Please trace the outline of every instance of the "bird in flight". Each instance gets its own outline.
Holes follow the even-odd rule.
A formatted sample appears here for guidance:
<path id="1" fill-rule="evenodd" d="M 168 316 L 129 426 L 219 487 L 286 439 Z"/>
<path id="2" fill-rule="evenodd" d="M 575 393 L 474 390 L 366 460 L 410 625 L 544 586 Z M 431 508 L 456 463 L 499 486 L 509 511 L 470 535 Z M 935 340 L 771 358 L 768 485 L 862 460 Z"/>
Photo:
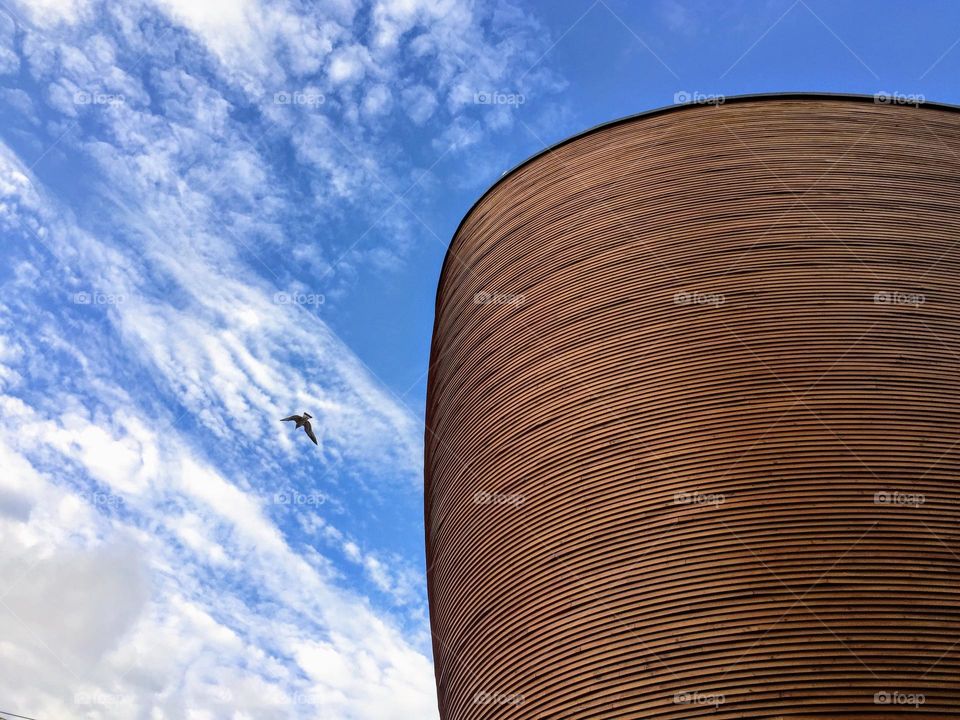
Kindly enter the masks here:
<path id="1" fill-rule="evenodd" d="M 311 423 L 309 421 L 312 417 L 309 413 L 305 412 L 301 415 L 292 415 L 281 420 L 284 421 L 295 421 L 295 428 L 303 427 L 308 437 L 312 440 L 315 445 L 319 445 L 317 439 L 312 429 Z"/>

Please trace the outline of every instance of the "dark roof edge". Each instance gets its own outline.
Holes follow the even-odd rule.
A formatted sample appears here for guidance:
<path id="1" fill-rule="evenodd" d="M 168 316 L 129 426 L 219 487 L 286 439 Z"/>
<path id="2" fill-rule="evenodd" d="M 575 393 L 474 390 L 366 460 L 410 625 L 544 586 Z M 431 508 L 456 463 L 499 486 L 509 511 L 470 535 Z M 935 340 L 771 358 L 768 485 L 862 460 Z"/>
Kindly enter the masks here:
<path id="1" fill-rule="evenodd" d="M 507 171 L 484 191 L 465 213 L 454 232 L 447 247 L 438 278 L 438 302 L 440 286 L 450 258 L 452 247 L 464 224 L 482 202 L 505 180 L 532 162 L 567 144 L 599 131 L 641 118 L 650 117 L 696 107 L 703 107 L 702 103 L 686 103 L 663 106 L 601 123 L 559 141 L 531 155 Z M 807 91 L 809 92 L 791 92 L 744 94 L 728 96 L 718 95 L 723 98 L 723 103 L 765 100 L 803 100 L 824 99 L 876 103 L 877 94 L 874 95 Z M 923 101 L 917 104 L 928 108 L 953 111 L 960 111 L 960 105 Z"/>

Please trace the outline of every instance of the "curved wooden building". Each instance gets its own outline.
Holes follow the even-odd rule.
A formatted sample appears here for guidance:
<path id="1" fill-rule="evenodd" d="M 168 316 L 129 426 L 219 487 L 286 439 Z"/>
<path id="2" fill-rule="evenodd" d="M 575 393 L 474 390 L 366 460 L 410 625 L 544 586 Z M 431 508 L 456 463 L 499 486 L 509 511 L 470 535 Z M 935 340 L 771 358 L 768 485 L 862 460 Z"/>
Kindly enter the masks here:
<path id="1" fill-rule="evenodd" d="M 426 448 L 426 520 L 429 592 L 440 709 L 444 720 L 508 718 L 596 719 L 960 717 L 960 112 L 946 106 L 909 106 L 850 96 L 788 95 L 728 99 L 723 104 L 674 107 L 603 125 L 539 154 L 504 177 L 472 208 L 455 235 L 440 279 L 428 394 Z"/>

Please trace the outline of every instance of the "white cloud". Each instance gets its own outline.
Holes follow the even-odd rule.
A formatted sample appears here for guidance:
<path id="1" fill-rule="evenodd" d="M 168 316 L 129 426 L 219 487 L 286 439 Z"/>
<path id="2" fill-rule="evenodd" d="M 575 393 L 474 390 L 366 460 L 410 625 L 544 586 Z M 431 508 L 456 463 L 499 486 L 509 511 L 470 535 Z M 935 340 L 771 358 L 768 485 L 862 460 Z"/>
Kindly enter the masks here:
<path id="1" fill-rule="evenodd" d="M 263 8 L 258 0 L 208 0 L 199 3 L 188 0 L 158 0 L 158 5 L 175 20 L 199 35 L 210 49 L 224 62 L 237 62 L 252 51 L 258 56 L 265 55 L 261 44 L 269 41 L 258 30 L 262 22 Z"/>
<path id="2" fill-rule="evenodd" d="M 0 603 L 0 654 L 16 653 L 19 671 L 0 680 L 0 693 L 41 715 L 75 714 L 78 696 L 89 698 L 104 717 L 133 718 L 165 695 L 166 712 L 240 707 L 250 685 L 260 683 L 265 693 L 252 703 L 281 717 L 317 715 L 349 718 L 429 716 L 434 712 L 429 662 L 363 601 L 299 559 L 264 515 L 258 501 L 188 455 L 175 437 L 154 438 L 156 455 L 181 458 L 164 464 L 172 482 L 159 479 L 142 495 L 118 506 L 126 520 L 104 518 L 95 492 L 74 495 L 36 469 L 10 445 L 11 440 L 39 452 L 31 428 L 45 424 L 51 432 L 41 437 L 55 438 L 59 430 L 16 399 L 0 397 L 0 405 L 22 422 L 0 434 L 0 457 L 16 474 L 15 484 L 0 479 L 1 498 L 16 498 L 21 509 L 0 513 L 0 533 L 8 540 L 0 550 L 0 571 L 12 579 Z M 204 564 L 233 567 L 242 586 L 249 585 L 271 599 L 262 611 L 246 604 L 235 588 L 221 587 L 213 597 L 203 587 L 210 582 Z M 350 674 L 349 682 L 322 672 L 303 635 L 331 635 L 329 650 Z M 83 463 L 89 460 L 87 447 L 49 442 L 63 457 Z M 209 683 L 183 681 L 180 669 L 192 665 L 191 675 L 209 674 Z M 296 672 L 304 672 L 314 680 L 306 684 L 296 680 Z M 387 686 L 370 687 L 376 677 L 386 678 Z M 28 677 L 44 677 L 44 691 Z M 265 642 L 273 650 L 253 652 Z M 17 431 L 27 423 L 26 439 Z"/>
<path id="3" fill-rule="evenodd" d="M 673 31 L 689 36 L 695 35 L 698 31 L 700 24 L 695 13 L 687 3 L 679 0 L 662 0 L 658 9 L 658 13 L 666 25 Z"/>
<path id="4" fill-rule="evenodd" d="M 4 577 L 21 579 L 7 588 L 0 605 L 4 637 L 8 642 L 34 649 L 33 666 L 42 668 L 49 654 L 60 661 L 68 672 L 82 673 L 84 664 L 94 663 L 117 645 L 142 611 L 148 596 L 146 568 L 135 546 L 118 539 L 112 543 L 90 548 L 66 548 L 50 557 L 37 557 L 40 549 L 28 550 L 14 557 L 5 552 L 3 569 Z"/>
<path id="5" fill-rule="evenodd" d="M 390 111 L 392 104 L 392 95 L 388 87 L 382 84 L 378 84 L 371 87 L 365 95 L 362 106 L 365 114 L 369 117 L 376 117 L 384 115 Z"/>
<path id="6" fill-rule="evenodd" d="M 431 117 L 437 108 L 437 100 L 435 94 L 430 88 L 418 84 L 405 89 L 402 94 L 405 111 L 415 124 L 421 125 Z"/>
<path id="7" fill-rule="evenodd" d="M 368 52 L 362 45 L 350 45 L 337 50 L 332 56 L 329 63 L 329 77 L 334 84 L 348 84 L 357 82 L 363 78 L 371 61 Z"/>
<path id="8" fill-rule="evenodd" d="M 389 130 L 395 117 L 417 125 L 419 151 L 456 154 L 478 145 L 492 129 L 509 127 L 512 115 L 486 113 L 470 101 L 477 89 L 504 90 L 532 64 L 547 39 L 528 16 L 455 0 L 356 3 L 340 0 L 318 7 L 260 0 L 223 1 L 139 0 L 125 3 L 20 1 L 15 6 L 35 27 L 22 27 L 22 56 L 0 55 L 0 67 L 27 72 L 31 82 L 5 92 L 35 129 L 36 157 L 50 148 L 39 178 L 9 146 L 0 141 L 0 227 L 13 238 L 0 311 L 0 464 L 11 471 L 0 476 L 0 568 L 23 577 L 0 610 L 0 664 L 16 670 L 0 677 L 0 696 L 37 717 L 78 717 L 78 696 L 89 718 L 436 718 L 420 552 L 401 553 L 396 538 L 369 532 L 402 505 L 408 546 L 419 541 L 420 420 L 390 394 L 334 332 L 323 307 L 278 302 L 277 293 L 299 292 L 343 299 L 370 268 L 394 268 L 424 230 L 393 205 L 421 172 Z M 270 501 L 276 486 L 324 494 L 323 506 L 305 513 Z M 277 420 L 305 408 L 314 413 L 319 449 Z M 84 305 L 71 300 L 77 292 L 122 296 L 123 301 Z M 78 93 L 110 93 L 116 103 L 78 102 Z M 321 101 L 277 103 L 276 92 L 298 93 Z M 553 81 L 538 69 L 524 81 L 542 88 Z"/>
<path id="9" fill-rule="evenodd" d="M 284 72 L 279 58 L 286 58 L 293 72 L 299 74 L 316 73 L 333 49 L 336 42 L 344 37 L 356 10 L 352 2 L 345 0 L 324 3 L 322 11 L 317 17 L 292 13 L 288 4 L 266 0 L 209 0 L 200 3 L 189 0 L 152 0 L 168 17 L 192 31 L 218 59 L 226 75 L 251 94 L 261 93 L 282 79 Z"/>
<path id="10" fill-rule="evenodd" d="M 375 33 L 375 44 L 382 48 L 393 48 L 398 45 L 401 37 L 418 25 L 431 29 L 440 28 L 443 33 L 450 27 L 462 27 L 469 23 L 471 14 L 469 5 L 452 0 L 377 0 L 374 4 L 373 10 Z"/>
<path id="11" fill-rule="evenodd" d="M 34 125 L 39 123 L 33 103 L 29 95 L 22 90 L 15 88 L 4 88 L 0 90 L 0 96 L 7 105 L 16 110 L 19 115 L 25 120 Z"/>
<path id="12" fill-rule="evenodd" d="M 87 401 L 61 391 L 55 399 L 61 410 L 55 419 L 16 397 L 0 397 L 5 422 L 0 429 L 0 455 L 14 475 L 0 479 L 0 535 L 11 539 L 0 552 L 0 564 L 11 577 L 25 577 L 0 617 L 0 635 L 8 639 L 2 651 L 23 657 L 23 673 L 11 678 L 20 689 L 0 679 L 0 694 L 40 715 L 75 715 L 79 696 L 97 717 L 133 717 L 150 706 L 178 716 L 250 704 L 266 717 L 315 716 L 317 712 L 343 717 L 429 716 L 435 712 L 429 661 L 359 596 L 336 584 L 328 566 L 308 564 L 294 552 L 265 511 L 263 499 L 196 457 L 167 419 L 150 429 L 127 399 L 107 414 L 83 408 Z M 193 366 L 206 367 L 218 374 L 224 403 L 257 401 L 246 386 L 255 378 L 273 393 L 294 376 L 272 354 L 258 358 L 258 341 L 233 333 L 191 356 L 189 344 L 179 346 L 175 373 L 197 378 L 196 392 L 207 393 Z M 360 680 L 341 687 L 326 680 L 303 684 L 296 673 L 317 671 L 297 665 L 303 633 L 337 633 L 335 651 L 358 679 L 383 675 L 390 683 L 373 691 Z M 6 164 L 1 175 L 10 221 L 54 214 L 24 167 L 2 149 Z M 233 588 L 253 588 L 272 599 L 262 612 L 234 590 L 209 585 L 205 566 L 236 574 Z M 355 399 L 378 395 L 355 362 L 329 357 L 342 368 L 341 392 L 355 386 Z M 80 249 L 112 260 L 114 278 L 126 278 L 131 271 L 119 258 L 78 231 Z M 30 356 L 4 342 L 3 366 L 18 370 Z M 93 585 L 99 590 L 68 612 L 62 604 Z M 206 680 L 183 681 L 183 668 L 189 663 L 209 676 Z M 161 346 L 176 339 L 151 337 L 149 328 L 136 341 Z M 181 328 L 194 337 L 210 336 L 209 325 Z M 80 494 L 65 489 L 70 475 L 85 488 Z M 394 421 L 413 425 L 403 410 L 395 409 Z M 51 612 L 68 625 L 42 624 Z M 26 681 L 29 674 L 45 678 L 43 688 Z M 248 658 L 259 648 L 260 660 L 250 668 Z M 261 687 L 260 697 L 250 697 L 250 687 Z M 101 629 L 111 616 L 114 623 L 109 633 Z M 125 597 L 122 607 L 104 598 Z M 175 319 L 164 306 L 152 310 Z M 302 331 L 296 334 L 305 343 L 314 342 Z M 371 631 L 381 651 L 371 650 Z M 207 298 L 208 307 L 220 307 L 216 298 Z M 336 344 L 328 352 L 347 353 Z"/>
<path id="13" fill-rule="evenodd" d="M 19 58 L 13 49 L 15 34 L 15 24 L 12 18 L 5 13 L 0 13 L 0 75 L 10 74 L 11 75 L 17 73 L 20 67 L 20 63 Z"/>
<path id="14" fill-rule="evenodd" d="M 88 16 L 95 0 L 32 0 L 18 4 L 31 21 L 41 26 L 49 27 L 60 23 L 73 24 Z"/>

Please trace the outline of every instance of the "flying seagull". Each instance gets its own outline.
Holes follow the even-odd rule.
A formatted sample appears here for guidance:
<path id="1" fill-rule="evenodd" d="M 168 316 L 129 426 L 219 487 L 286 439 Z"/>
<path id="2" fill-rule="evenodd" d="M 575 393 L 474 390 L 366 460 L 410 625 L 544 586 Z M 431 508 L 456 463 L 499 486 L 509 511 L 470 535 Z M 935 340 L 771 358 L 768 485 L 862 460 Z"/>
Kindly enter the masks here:
<path id="1" fill-rule="evenodd" d="M 312 429 L 311 423 L 309 421 L 312 417 L 309 413 L 305 412 L 301 415 L 292 415 L 281 420 L 284 421 L 295 421 L 296 425 L 294 426 L 297 428 L 303 427 L 308 437 L 317 445 L 318 443 L 317 439 Z"/>

